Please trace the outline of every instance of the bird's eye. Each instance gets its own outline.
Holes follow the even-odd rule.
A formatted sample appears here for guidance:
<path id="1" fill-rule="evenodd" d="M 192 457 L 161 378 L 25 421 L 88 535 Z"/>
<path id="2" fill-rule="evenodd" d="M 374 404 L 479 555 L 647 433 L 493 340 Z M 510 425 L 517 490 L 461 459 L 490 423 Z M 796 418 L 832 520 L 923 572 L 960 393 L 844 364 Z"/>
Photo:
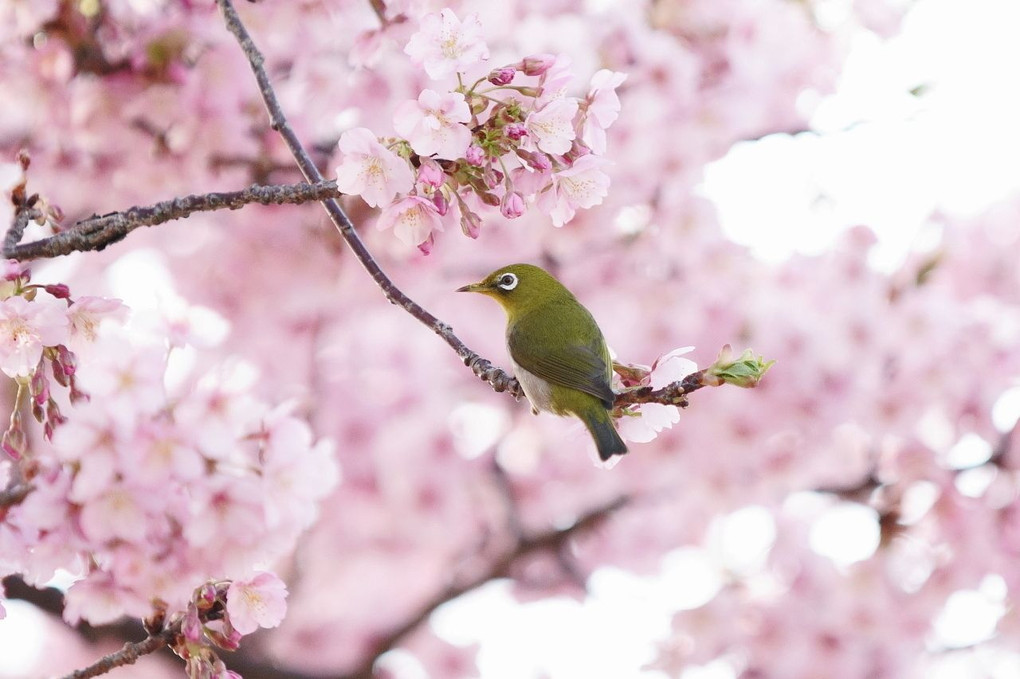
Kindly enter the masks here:
<path id="1" fill-rule="evenodd" d="M 518 278 L 515 274 L 507 272 L 503 274 L 498 278 L 497 285 L 500 288 L 507 291 L 513 290 L 518 285 Z"/>

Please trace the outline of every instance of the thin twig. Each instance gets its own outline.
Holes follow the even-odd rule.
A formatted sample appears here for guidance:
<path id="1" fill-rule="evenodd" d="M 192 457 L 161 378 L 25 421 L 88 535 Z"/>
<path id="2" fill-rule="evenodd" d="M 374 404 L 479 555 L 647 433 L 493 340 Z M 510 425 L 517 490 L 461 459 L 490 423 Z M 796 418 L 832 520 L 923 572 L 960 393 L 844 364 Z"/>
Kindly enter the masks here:
<path id="1" fill-rule="evenodd" d="M 38 211 L 30 208 L 21 209 L 5 239 L 3 255 L 7 258 L 21 260 L 55 257 L 77 251 L 101 250 L 109 245 L 119 241 L 136 228 L 161 224 L 170 221 L 185 218 L 196 212 L 227 209 L 234 210 L 251 203 L 266 205 L 277 204 L 301 204 L 320 200 L 325 197 L 338 195 L 335 181 L 320 181 L 313 184 L 305 184 L 262 186 L 256 185 L 240 191 L 191 195 L 162 202 L 146 207 L 134 207 L 127 210 L 89 218 L 78 222 L 68 229 L 45 239 L 19 245 L 25 227 L 29 221 L 40 216 Z"/>
<path id="2" fill-rule="evenodd" d="M 139 642 L 126 643 L 119 651 L 110 654 L 89 666 L 66 675 L 63 679 L 89 679 L 106 673 L 117 667 L 135 663 L 139 658 L 159 650 L 171 642 L 181 631 L 182 619 L 170 624 L 170 625 L 157 634 L 150 636 Z"/>
<path id="3" fill-rule="evenodd" d="M 686 395 L 707 385 L 704 381 L 705 371 L 701 370 L 691 374 L 658 390 L 654 390 L 650 387 L 644 387 L 617 394 L 614 403 L 615 407 L 648 403 L 658 403 L 685 408 L 689 405 Z"/>
<path id="4" fill-rule="evenodd" d="M 330 219 L 351 250 L 391 303 L 402 308 L 446 341 L 474 374 L 491 385 L 496 392 L 508 391 L 516 398 L 520 398 L 522 392 L 518 381 L 470 349 L 454 334 L 452 328 L 415 302 L 396 286 L 380 267 L 355 230 L 351 221 L 337 200 L 327 197 L 321 201 Z M 257 48 L 230 0 L 217 0 L 228 29 L 236 38 L 247 59 L 255 77 L 270 119 L 270 124 L 283 138 L 303 175 L 309 183 L 316 184 L 323 182 L 323 177 L 286 119 L 264 66 L 264 57 Z"/>

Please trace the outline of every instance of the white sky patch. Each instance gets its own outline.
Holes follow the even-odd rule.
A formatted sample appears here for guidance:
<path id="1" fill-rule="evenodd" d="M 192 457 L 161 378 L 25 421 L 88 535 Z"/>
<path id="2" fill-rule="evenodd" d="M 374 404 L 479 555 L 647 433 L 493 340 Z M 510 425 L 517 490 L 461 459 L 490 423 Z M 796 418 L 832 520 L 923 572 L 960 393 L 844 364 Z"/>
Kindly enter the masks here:
<path id="1" fill-rule="evenodd" d="M 27 602 L 15 600 L 5 600 L 3 604 L 8 616 L 0 621 L 0 658 L 4 659 L 0 665 L 0 677 L 27 677 L 40 658 L 44 647 L 44 638 L 41 630 L 45 621 L 46 614 Z"/>
<path id="2" fill-rule="evenodd" d="M 1020 89 L 1006 85 L 1015 80 L 1015 64 L 1020 63 L 1020 41 L 1015 40 L 1015 29 L 1020 23 L 1020 4 L 1012 0 L 979 0 L 963 3 L 947 0 L 920 0 L 906 17 L 902 34 L 886 42 L 866 33 L 856 39 L 835 95 L 824 99 L 810 123 L 811 132 L 793 136 L 781 135 L 735 145 L 729 154 L 708 167 L 701 190 L 716 204 L 725 233 L 769 261 L 779 261 L 793 253 L 816 253 L 828 247 L 843 228 L 863 223 L 876 231 L 880 238 L 873 263 L 882 268 L 893 268 L 911 247 L 930 246 L 938 237 L 926 220 L 935 209 L 959 218 L 977 214 L 992 203 L 1020 191 Z"/>
<path id="3" fill-rule="evenodd" d="M 877 512 L 869 507 L 854 502 L 844 502 L 835 505 L 817 518 L 811 527 L 809 540 L 811 548 L 817 553 L 830 559 L 840 565 L 845 566 L 871 557 L 880 543 L 880 532 Z"/>
<path id="4" fill-rule="evenodd" d="M 460 455 L 468 459 L 477 458 L 496 444 L 503 436 L 509 424 L 509 417 L 504 409 L 478 403 L 464 403 L 455 407 L 448 418 L 448 424 L 453 435 L 454 445 Z"/>
<path id="5" fill-rule="evenodd" d="M 950 595 L 943 610 L 935 621 L 933 642 L 939 647 L 964 647 L 979 643 L 992 637 L 996 626 L 1005 611 L 1006 583 L 1000 575 L 987 575 L 977 590 L 960 590 Z"/>

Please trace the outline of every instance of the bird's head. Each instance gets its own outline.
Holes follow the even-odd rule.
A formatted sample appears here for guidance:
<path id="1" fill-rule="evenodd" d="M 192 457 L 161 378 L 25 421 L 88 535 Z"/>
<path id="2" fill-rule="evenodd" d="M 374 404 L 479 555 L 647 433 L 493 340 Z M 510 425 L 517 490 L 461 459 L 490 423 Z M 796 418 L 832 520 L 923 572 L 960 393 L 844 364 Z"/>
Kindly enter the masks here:
<path id="1" fill-rule="evenodd" d="M 474 292 L 484 294 L 494 298 L 500 303 L 511 317 L 564 296 L 572 297 L 571 293 L 551 275 L 539 267 L 528 264 L 512 264 L 495 270 L 479 282 L 461 287 L 457 292 Z"/>

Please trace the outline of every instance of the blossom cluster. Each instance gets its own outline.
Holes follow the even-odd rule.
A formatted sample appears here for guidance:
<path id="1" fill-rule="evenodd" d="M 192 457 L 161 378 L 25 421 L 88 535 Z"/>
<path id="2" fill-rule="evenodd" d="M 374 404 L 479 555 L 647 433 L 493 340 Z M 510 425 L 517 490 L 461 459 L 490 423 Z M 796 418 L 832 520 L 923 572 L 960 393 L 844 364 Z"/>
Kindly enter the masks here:
<path id="1" fill-rule="evenodd" d="M 0 369 L 30 390 L 34 410 L 41 407 L 47 441 L 31 441 L 23 427 L 4 439 L 9 456 L 0 470 L 10 483 L 31 484 L 26 496 L 0 514 L 0 575 L 18 573 L 34 586 L 47 583 L 60 571 L 70 572 L 77 579 L 67 592 L 64 616 L 70 622 L 108 623 L 124 614 L 147 618 L 155 608 L 173 613 L 195 607 L 196 588 L 207 582 L 240 579 L 233 587 L 237 603 L 226 602 L 232 624 L 227 639 L 276 623 L 283 614 L 278 605 L 260 605 L 259 598 L 281 599 L 275 581 L 249 579 L 259 564 L 269 564 L 293 548 L 298 535 L 317 518 L 317 504 L 339 481 L 329 441 L 315 441 L 308 425 L 292 413 L 293 405 L 269 406 L 252 395 L 252 369 L 239 363 L 219 366 L 203 374 L 191 374 L 173 361 L 178 347 L 156 332 L 151 338 L 126 322 L 128 309 L 116 299 L 72 298 L 66 285 L 29 286 L 28 273 L 9 265 L 18 275 L 8 282 L 10 295 L 0 302 Z M 70 386 L 69 404 L 61 412 L 42 367 L 47 361 L 56 382 Z"/>
<path id="2" fill-rule="evenodd" d="M 603 69 L 594 74 L 583 99 L 566 95 L 574 79 L 569 58 L 541 53 L 488 70 L 483 63 L 489 56 L 478 17 L 472 13 L 462 21 L 449 9 L 425 16 L 404 49 L 406 54 L 439 84 L 398 105 L 392 123 L 397 136 L 381 140 L 366 127 L 345 131 L 338 144 L 343 157 L 337 169 L 338 189 L 344 193 L 360 195 L 368 205 L 383 208 L 377 222 L 378 229 L 392 228 L 398 238 L 428 254 L 434 244 L 434 233 L 458 224 L 468 237 L 477 237 L 484 214 L 497 211 L 509 220 L 519 217 L 534 204 L 559 227 L 571 220 L 578 209 L 598 205 L 608 192 L 609 178 L 605 171 L 606 130 L 617 118 L 621 105 L 615 89 L 625 81 L 625 74 Z"/>

